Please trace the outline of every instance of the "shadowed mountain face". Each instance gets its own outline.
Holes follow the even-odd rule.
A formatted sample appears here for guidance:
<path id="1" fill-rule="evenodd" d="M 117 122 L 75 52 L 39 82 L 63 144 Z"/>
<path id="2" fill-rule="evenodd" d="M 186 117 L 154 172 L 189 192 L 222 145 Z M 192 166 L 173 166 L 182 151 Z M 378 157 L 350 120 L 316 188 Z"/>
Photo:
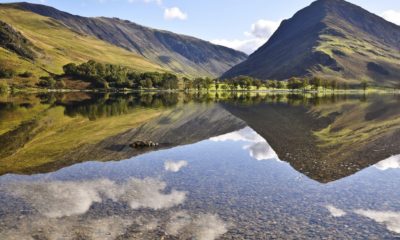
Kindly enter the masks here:
<path id="1" fill-rule="evenodd" d="M 284 20 L 268 42 L 260 48 L 245 61 L 234 67 L 223 75 L 223 77 L 231 77 L 241 75 L 249 75 L 263 79 L 287 79 L 294 76 L 304 76 L 315 75 L 345 80 L 351 83 L 357 83 L 356 80 L 367 79 L 378 85 L 392 86 L 398 83 L 400 75 L 400 27 L 381 18 L 357 6 L 342 0 L 318 0 L 295 14 L 291 19 Z"/>
<path id="2" fill-rule="evenodd" d="M 340 99 L 332 98 L 331 102 L 322 103 L 317 101 L 310 103 L 297 104 L 279 103 L 260 103 L 251 107 L 227 104 L 223 107 L 242 120 L 264 138 L 276 152 L 281 160 L 289 162 L 296 170 L 319 182 L 326 183 L 346 177 L 400 152 L 400 120 L 399 99 L 390 97 L 383 98 L 373 97 L 365 102 L 356 97 Z"/>
<path id="3" fill-rule="evenodd" d="M 12 6 L 41 15 L 55 19 L 71 29 L 81 34 L 90 35 L 143 56 L 151 61 L 175 72 L 197 76 L 219 76 L 233 66 L 246 59 L 247 55 L 243 53 L 224 47 L 212 44 L 208 42 L 188 36 L 180 35 L 170 32 L 148 28 L 128 21 L 115 18 L 87 18 L 70 14 L 47 6 L 24 3 L 17 3 Z"/>

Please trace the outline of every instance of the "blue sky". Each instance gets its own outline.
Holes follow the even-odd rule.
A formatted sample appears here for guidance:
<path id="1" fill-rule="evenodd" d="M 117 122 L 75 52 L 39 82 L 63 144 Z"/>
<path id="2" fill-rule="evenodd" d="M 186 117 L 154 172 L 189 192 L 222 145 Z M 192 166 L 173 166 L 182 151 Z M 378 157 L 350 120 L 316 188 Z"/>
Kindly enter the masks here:
<path id="1" fill-rule="evenodd" d="M 296 11 L 310 4 L 313 0 L 185 0 L 27 0 L 30 2 L 46 4 L 71 13 L 86 16 L 99 16 L 116 17 L 129 20 L 150 27 L 168 30 L 193 36 L 250 53 L 266 41 L 276 28 L 282 19 L 290 18 Z M 351 0 L 349 1 L 400 25 L 400 0 Z M 0 0 L 2 3 L 14 1 Z"/>

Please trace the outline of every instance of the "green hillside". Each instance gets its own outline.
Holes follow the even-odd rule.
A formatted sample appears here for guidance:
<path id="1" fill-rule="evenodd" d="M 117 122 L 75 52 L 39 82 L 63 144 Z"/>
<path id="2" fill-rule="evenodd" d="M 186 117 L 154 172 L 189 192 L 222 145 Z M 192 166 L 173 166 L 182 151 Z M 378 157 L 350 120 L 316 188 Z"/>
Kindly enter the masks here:
<path id="1" fill-rule="evenodd" d="M 79 63 L 92 59 L 99 62 L 110 63 L 126 66 L 134 70 L 141 71 L 165 71 L 163 68 L 156 64 L 150 62 L 143 57 L 124 49 L 112 45 L 90 36 L 80 34 L 71 30 L 62 24 L 53 19 L 11 7 L 7 5 L 0 5 L 0 21 L 10 25 L 24 37 L 30 41 L 33 45 L 32 49 L 36 56 L 33 60 L 12 50 L 0 46 L 0 63 L 2 68 L 9 68 L 13 69 L 18 73 L 29 71 L 33 72 L 34 76 L 27 80 L 20 78 L 14 79 L 15 83 L 29 86 L 33 86 L 37 81 L 38 77 L 52 73 L 58 74 L 62 72 L 62 66 L 68 63 L 73 62 Z"/>

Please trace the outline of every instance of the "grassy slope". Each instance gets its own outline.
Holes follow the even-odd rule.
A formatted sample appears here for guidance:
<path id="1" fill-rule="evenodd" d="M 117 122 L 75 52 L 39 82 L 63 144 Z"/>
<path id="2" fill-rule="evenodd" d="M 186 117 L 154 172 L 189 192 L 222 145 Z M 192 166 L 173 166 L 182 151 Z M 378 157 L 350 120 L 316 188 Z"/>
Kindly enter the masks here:
<path id="1" fill-rule="evenodd" d="M 386 76 L 376 75 L 372 72 L 366 71 L 367 62 L 372 61 L 386 67 L 388 69 L 392 68 L 394 69 L 400 67 L 400 53 L 389 49 L 376 43 L 374 45 L 366 41 L 361 41 L 356 38 L 348 37 L 345 39 L 340 37 L 327 35 L 321 35 L 321 40 L 315 50 L 317 51 L 321 51 L 327 54 L 336 60 L 341 66 L 346 66 L 344 72 L 339 72 L 333 71 L 328 68 L 323 68 L 322 71 L 314 73 L 317 75 L 321 75 L 341 79 L 346 79 L 347 83 L 354 84 L 359 83 L 359 79 L 364 79 L 374 83 L 380 86 L 396 86 L 398 83 L 399 75 Z M 343 55 L 335 54 L 335 50 L 337 52 L 343 53 Z"/>
<path id="2" fill-rule="evenodd" d="M 124 65 L 139 71 L 164 71 L 161 67 L 148 61 L 144 58 L 133 53 L 89 36 L 85 36 L 75 33 L 53 19 L 42 16 L 10 7 L 4 6 L 0 6 L 0 19 L 9 24 L 19 31 L 37 47 L 38 57 L 33 64 L 27 60 L 21 58 L 17 55 L 0 47 L 0 59 L 1 63 L 17 70 L 17 72 L 22 72 L 26 70 L 32 70 L 37 77 L 46 73 L 41 68 L 53 73 L 61 73 L 63 65 L 70 62 L 83 62 L 91 59 L 102 62 Z"/>
<path id="3" fill-rule="evenodd" d="M 64 107 L 49 107 L 31 117 L 39 122 L 38 126 L 31 132 L 37 132 L 32 139 L 10 156 L 3 158 L 0 162 L 0 169 L 15 172 L 24 170 L 57 161 L 58 158 L 75 149 L 82 146 L 95 144 L 106 138 L 119 134 L 136 127 L 158 116 L 167 110 L 159 109 L 143 109 L 139 108 L 129 114 L 111 117 L 97 119 L 96 121 L 91 121 L 84 117 L 80 116 L 72 118 L 64 115 Z M 24 118 L 28 119 L 29 115 Z M 0 174 L 4 173 L 0 170 Z M 9 128 L 9 126 L 4 127 Z"/>

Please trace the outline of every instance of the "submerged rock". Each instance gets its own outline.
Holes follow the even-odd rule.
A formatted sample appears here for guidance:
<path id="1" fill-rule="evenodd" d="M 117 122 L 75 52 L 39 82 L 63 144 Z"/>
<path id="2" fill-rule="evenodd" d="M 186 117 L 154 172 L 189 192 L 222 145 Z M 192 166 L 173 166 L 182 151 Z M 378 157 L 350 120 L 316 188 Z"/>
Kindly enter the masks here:
<path id="1" fill-rule="evenodd" d="M 159 144 L 152 141 L 136 141 L 129 145 L 132 148 L 140 148 L 151 147 L 155 147 L 159 145 Z"/>

